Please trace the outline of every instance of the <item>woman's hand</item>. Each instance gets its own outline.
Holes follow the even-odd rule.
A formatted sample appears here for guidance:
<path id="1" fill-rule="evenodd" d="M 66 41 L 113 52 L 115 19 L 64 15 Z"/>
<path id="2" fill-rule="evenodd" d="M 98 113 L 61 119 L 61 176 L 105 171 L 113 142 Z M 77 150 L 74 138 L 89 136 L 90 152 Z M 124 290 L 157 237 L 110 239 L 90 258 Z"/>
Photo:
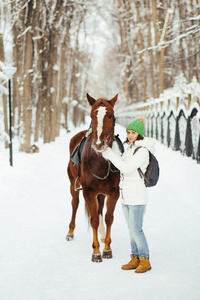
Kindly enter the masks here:
<path id="1" fill-rule="evenodd" d="M 112 149 L 109 147 L 108 146 L 106 150 L 102 152 L 102 156 L 106 159 L 109 160 L 112 154 Z"/>

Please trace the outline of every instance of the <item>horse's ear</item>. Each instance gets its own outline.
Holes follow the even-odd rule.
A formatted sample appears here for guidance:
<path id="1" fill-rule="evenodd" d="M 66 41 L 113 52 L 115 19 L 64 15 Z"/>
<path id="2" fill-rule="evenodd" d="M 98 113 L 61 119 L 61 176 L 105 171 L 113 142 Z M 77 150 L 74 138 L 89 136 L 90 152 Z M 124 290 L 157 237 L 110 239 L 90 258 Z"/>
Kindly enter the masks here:
<path id="1" fill-rule="evenodd" d="M 87 98 L 90 105 L 93 106 L 93 104 L 97 101 L 93 98 L 87 93 Z"/>
<path id="2" fill-rule="evenodd" d="M 118 94 L 110 100 L 109 103 L 114 107 L 115 104 L 118 98 Z"/>

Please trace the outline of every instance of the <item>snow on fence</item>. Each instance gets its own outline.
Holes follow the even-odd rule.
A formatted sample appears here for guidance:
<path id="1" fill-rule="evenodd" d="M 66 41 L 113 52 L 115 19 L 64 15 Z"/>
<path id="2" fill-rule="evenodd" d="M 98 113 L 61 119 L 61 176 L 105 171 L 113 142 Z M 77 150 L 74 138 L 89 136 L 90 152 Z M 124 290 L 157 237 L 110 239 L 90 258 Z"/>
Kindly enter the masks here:
<path id="1" fill-rule="evenodd" d="M 178 89 L 176 88 L 167 90 L 157 99 L 153 99 L 133 104 L 128 106 L 123 109 L 121 108 L 116 112 L 117 122 L 122 125 L 125 126 L 136 117 L 144 117 L 146 121 L 146 136 L 153 137 L 174 150 L 178 150 L 184 155 L 191 157 L 200 163 L 200 89 L 200 85 L 194 79 L 191 84 L 187 84 L 187 89 L 184 90 L 183 86 Z"/>

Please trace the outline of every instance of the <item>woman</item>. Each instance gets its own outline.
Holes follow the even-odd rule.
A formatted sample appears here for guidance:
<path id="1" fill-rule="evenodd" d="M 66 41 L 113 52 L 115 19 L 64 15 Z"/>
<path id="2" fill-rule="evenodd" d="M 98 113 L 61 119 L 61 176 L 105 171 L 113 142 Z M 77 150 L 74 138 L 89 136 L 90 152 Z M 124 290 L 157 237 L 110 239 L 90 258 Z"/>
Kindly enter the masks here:
<path id="1" fill-rule="evenodd" d="M 138 170 L 140 167 L 144 174 L 149 163 L 149 154 L 148 150 L 154 153 L 154 147 L 155 141 L 150 138 L 144 138 L 144 134 L 145 128 L 144 123 L 140 120 L 134 120 L 126 127 L 127 137 L 126 143 L 129 145 L 122 156 L 118 156 L 109 146 L 102 154 L 104 158 L 109 160 L 120 170 L 121 174 L 120 187 L 123 212 L 129 229 L 131 249 L 131 261 L 127 264 L 123 265 L 122 269 L 126 270 L 135 269 L 135 273 L 143 273 L 151 269 L 151 266 L 149 260 L 149 249 L 147 241 L 142 228 L 143 226 L 143 219 L 148 198 L 147 189 L 144 183 L 144 179 L 140 177 Z M 134 152 L 137 147 L 141 147 L 135 153 Z"/>

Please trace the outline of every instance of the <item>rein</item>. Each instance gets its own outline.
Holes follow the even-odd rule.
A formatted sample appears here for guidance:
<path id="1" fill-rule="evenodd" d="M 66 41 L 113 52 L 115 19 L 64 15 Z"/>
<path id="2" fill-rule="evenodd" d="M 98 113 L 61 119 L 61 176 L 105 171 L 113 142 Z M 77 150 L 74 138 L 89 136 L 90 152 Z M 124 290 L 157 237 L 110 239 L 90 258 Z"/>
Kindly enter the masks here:
<path id="1" fill-rule="evenodd" d="M 108 141 L 107 142 L 108 145 L 109 143 L 111 140 L 111 139 L 114 129 L 114 124 L 112 128 L 111 129 L 111 130 Z"/>
<path id="2" fill-rule="evenodd" d="M 89 157 L 88 153 L 89 154 L 90 147 L 88 147 L 87 152 L 87 165 L 90 172 L 95 178 L 102 180 L 106 179 L 108 177 L 110 170 L 110 163 L 111 165 L 110 161 L 107 161 L 107 166 L 108 164 L 106 175 L 103 177 L 101 177 L 93 173 L 91 169 L 89 164 L 89 160 L 88 155 Z"/>
<path id="3" fill-rule="evenodd" d="M 103 177 L 101 177 L 93 173 L 90 167 L 89 162 L 89 151 L 90 147 L 88 147 L 87 154 L 87 165 L 90 172 L 94 177 L 100 180 L 105 180 L 108 176 L 110 171 L 114 173 L 117 172 L 118 172 L 118 170 L 116 171 L 112 170 L 111 167 L 111 162 L 109 161 L 107 161 L 107 171 L 105 176 Z M 110 133 L 109 138 L 107 142 L 107 145 L 111 140 L 111 138 L 114 130 L 115 122 L 115 118 L 113 115 L 113 126 Z"/>

